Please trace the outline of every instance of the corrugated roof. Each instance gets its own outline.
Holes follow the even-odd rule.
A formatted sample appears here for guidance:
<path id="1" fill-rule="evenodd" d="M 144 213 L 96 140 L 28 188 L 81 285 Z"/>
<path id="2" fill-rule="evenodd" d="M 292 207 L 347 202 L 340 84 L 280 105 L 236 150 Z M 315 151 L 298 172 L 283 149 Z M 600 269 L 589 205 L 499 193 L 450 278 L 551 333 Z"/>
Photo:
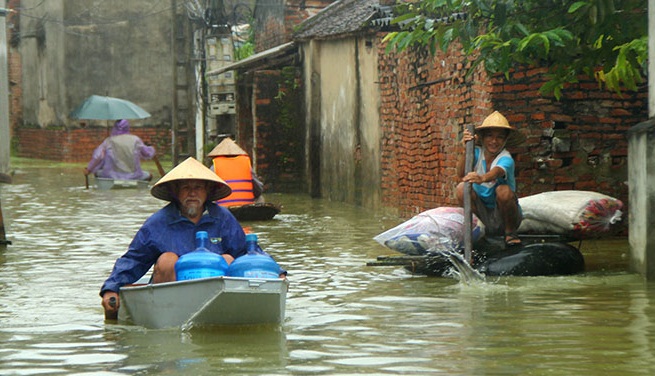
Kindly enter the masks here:
<path id="1" fill-rule="evenodd" d="M 227 71 L 236 70 L 243 70 L 245 71 L 255 69 L 264 66 L 268 61 L 281 56 L 295 53 L 296 47 L 293 41 L 283 44 L 250 56 L 242 60 L 237 61 L 229 65 L 224 66 L 220 68 L 206 72 L 204 76 L 211 76 L 221 74 Z"/>
<path id="2" fill-rule="evenodd" d="M 341 0 L 331 4 L 320 12 L 300 24 L 297 30 L 294 34 L 294 40 L 318 39 L 322 39 L 355 33 L 371 27 L 369 21 L 378 14 L 379 0 Z"/>

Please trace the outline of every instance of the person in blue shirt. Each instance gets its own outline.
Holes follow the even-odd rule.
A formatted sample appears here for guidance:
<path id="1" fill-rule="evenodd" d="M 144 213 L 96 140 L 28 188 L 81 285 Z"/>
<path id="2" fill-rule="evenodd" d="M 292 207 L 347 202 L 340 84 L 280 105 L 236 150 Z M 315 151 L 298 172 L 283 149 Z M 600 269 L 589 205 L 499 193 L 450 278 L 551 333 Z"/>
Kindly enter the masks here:
<path id="1" fill-rule="evenodd" d="M 476 132 L 475 137 L 465 128 L 462 140 L 465 145 L 467 141 L 476 140 L 479 145 L 475 147 L 473 167 L 471 172 L 465 175 L 465 157 L 464 153 L 460 156 L 457 166 L 458 176 L 462 179 L 457 188 L 457 197 L 461 205 L 464 199 L 464 183 L 472 183 L 471 196 L 471 207 L 473 212 L 482 222 L 485 226 L 485 233 L 489 235 L 504 235 L 505 245 L 510 246 L 520 245 L 521 241 L 516 232 L 522 220 L 522 215 L 516 192 L 515 169 L 515 163 L 506 146 L 515 146 L 523 142 L 523 137 L 516 129 L 512 127 L 503 115 L 496 110 L 484 120 L 482 124 L 475 128 Z"/>
<path id="2" fill-rule="evenodd" d="M 113 317 L 117 314 L 120 303 L 118 292 L 121 286 L 134 283 L 148 272 L 153 265 L 152 283 L 176 281 L 174 265 L 180 256 L 195 249 L 195 235 L 197 231 L 207 231 L 209 236 L 208 247 L 210 251 L 221 254 L 229 264 L 236 258 L 246 254 L 245 234 L 241 226 L 228 209 L 221 207 L 213 202 L 230 195 L 231 189 L 221 178 L 201 163 L 190 157 L 161 178 L 151 189 L 151 193 L 154 197 L 171 202 L 147 219 L 136 234 L 124 255 L 117 259 L 110 275 L 101 288 L 100 294 L 106 317 Z"/>

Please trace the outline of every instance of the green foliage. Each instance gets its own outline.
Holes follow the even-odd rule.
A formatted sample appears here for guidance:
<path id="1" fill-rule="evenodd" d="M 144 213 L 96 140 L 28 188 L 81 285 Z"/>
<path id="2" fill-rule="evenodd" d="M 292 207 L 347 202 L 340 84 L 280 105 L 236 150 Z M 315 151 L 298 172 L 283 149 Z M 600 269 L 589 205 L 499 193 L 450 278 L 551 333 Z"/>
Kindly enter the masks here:
<path id="1" fill-rule="evenodd" d="M 241 45 L 235 46 L 234 51 L 234 55 L 235 61 L 242 60 L 254 54 L 254 35 L 253 26 L 248 29 L 248 37 L 246 41 Z M 251 19 L 250 26 L 253 22 Z"/>
<path id="2" fill-rule="evenodd" d="M 248 41 L 240 46 L 236 47 L 234 53 L 235 57 L 235 61 L 243 60 L 244 59 L 254 54 L 254 44 L 250 41 Z"/>
<path id="3" fill-rule="evenodd" d="M 580 74 L 594 76 L 606 89 L 618 92 L 624 88 L 635 90 L 643 81 L 646 73 L 647 45 L 647 2 L 639 0 L 425 0 L 417 3 L 404 3 L 396 6 L 394 23 L 400 28 L 386 36 L 387 52 L 404 50 L 413 47 L 427 47 L 432 54 L 438 49 L 446 52 L 453 43 L 458 42 L 466 56 L 471 59 L 473 68 L 482 63 L 489 74 L 502 73 L 508 76 L 511 69 L 519 64 L 547 67 L 549 80 L 541 89 L 543 93 L 552 93 L 558 99 L 565 84 L 575 82 Z"/>

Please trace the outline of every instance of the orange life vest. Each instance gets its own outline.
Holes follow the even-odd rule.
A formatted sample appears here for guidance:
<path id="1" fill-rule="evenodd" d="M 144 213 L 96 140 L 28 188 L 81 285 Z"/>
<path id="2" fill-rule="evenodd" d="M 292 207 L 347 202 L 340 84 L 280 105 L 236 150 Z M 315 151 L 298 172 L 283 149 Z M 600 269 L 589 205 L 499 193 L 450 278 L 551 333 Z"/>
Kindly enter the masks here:
<path id="1" fill-rule="evenodd" d="M 249 156 L 245 155 L 239 155 L 235 156 L 218 156 L 213 159 L 214 170 L 218 176 L 222 178 L 232 189 L 232 194 L 218 201 L 218 204 L 222 206 L 236 206 L 250 204 L 254 203 L 255 199 L 253 192 L 253 186 L 251 165 Z"/>

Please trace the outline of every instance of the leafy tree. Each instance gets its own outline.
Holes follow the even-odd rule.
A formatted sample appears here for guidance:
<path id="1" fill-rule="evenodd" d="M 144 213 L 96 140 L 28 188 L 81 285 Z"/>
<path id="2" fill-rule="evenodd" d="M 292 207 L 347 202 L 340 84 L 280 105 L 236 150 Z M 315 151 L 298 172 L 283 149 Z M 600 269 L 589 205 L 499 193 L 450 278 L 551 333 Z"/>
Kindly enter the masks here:
<path id="1" fill-rule="evenodd" d="M 388 43 L 387 52 L 394 50 L 401 51 L 414 46 L 427 46 L 433 54 L 439 48 L 445 52 L 455 42 L 459 42 L 466 56 L 472 59 L 474 67 L 482 63 L 489 74 L 504 73 L 508 78 L 510 70 L 520 64 L 548 67 L 548 80 L 541 88 L 542 94 L 552 93 L 559 100 L 564 84 L 576 82 L 579 75 L 583 74 L 594 77 L 601 86 L 619 93 L 624 88 L 636 90 L 643 81 L 647 70 L 647 2 L 642 0 L 424 0 L 416 3 L 404 3 L 396 5 L 393 23 L 399 26 L 398 30 L 388 34 L 385 39 Z"/>

